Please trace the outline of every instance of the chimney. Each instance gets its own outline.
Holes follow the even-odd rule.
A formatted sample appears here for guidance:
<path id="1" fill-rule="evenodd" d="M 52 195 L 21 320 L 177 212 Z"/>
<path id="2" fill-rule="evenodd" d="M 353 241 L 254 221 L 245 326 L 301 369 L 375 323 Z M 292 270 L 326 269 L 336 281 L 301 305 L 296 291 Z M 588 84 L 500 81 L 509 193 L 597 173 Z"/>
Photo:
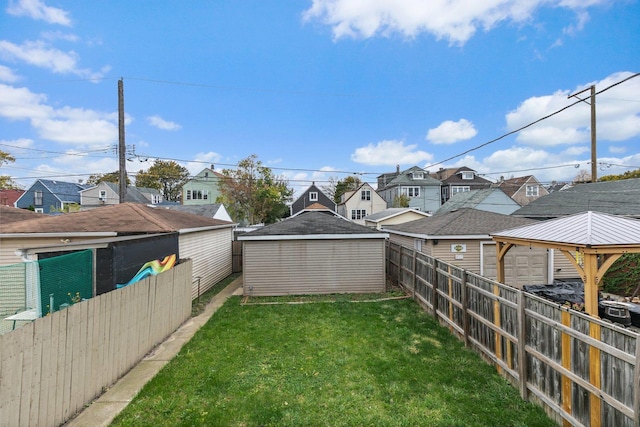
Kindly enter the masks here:
<path id="1" fill-rule="evenodd" d="M 213 170 L 214 170 L 214 164 L 211 164 L 211 165 L 210 169 Z"/>
<path id="2" fill-rule="evenodd" d="M 396 169 L 396 173 L 399 174 L 400 172 L 400 168 L 399 164 L 397 164 Z"/>

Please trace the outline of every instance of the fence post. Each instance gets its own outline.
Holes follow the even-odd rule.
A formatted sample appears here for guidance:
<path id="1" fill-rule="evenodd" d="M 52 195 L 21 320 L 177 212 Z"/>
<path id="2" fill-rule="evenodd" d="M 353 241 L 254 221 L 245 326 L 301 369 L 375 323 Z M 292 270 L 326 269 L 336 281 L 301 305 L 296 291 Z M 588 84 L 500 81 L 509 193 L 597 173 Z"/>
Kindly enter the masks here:
<path id="1" fill-rule="evenodd" d="M 500 302 L 498 298 L 500 294 L 500 289 L 498 285 L 494 283 L 493 288 L 493 294 L 496 296 L 494 300 L 494 324 L 499 331 L 501 327 L 501 319 Z M 498 360 L 502 360 L 502 337 L 499 332 L 495 332 L 495 354 Z M 499 373 L 502 373 L 502 368 L 498 364 L 497 369 Z"/>
<path id="2" fill-rule="evenodd" d="M 636 343 L 635 362 L 633 382 L 634 386 L 634 427 L 640 427 L 640 339 L 636 336 Z"/>
<path id="3" fill-rule="evenodd" d="M 413 249 L 413 255 L 412 259 L 413 265 L 412 271 L 413 275 L 413 299 L 415 300 L 416 293 L 417 273 L 417 266 L 416 262 L 417 258 L 417 250 Z"/>
<path id="4" fill-rule="evenodd" d="M 562 408 L 567 414 L 571 414 L 572 398 L 572 382 L 570 378 L 563 373 L 561 378 Z M 571 371 L 571 336 L 563 331 L 561 334 L 561 366 L 568 371 Z M 569 327 L 571 326 L 571 315 L 567 309 L 562 309 L 561 314 L 561 321 L 562 325 Z M 570 426 L 569 422 L 564 418 L 563 423 L 564 426 Z"/>
<path id="5" fill-rule="evenodd" d="M 600 350 L 594 346 L 590 346 L 589 351 L 589 382 L 598 389 L 601 389 L 601 369 Z M 589 397 L 590 403 L 590 415 L 591 427 L 600 427 L 601 423 L 601 400 L 599 396 L 591 392 Z M 594 322 L 589 322 L 589 335 L 593 338 L 599 341 L 601 340 L 601 329 L 600 325 Z"/>
<path id="6" fill-rule="evenodd" d="M 436 319 L 438 318 L 438 313 L 437 315 L 438 307 L 438 291 L 437 293 L 438 287 L 438 263 L 437 259 L 433 258 L 433 271 L 432 294 L 432 302 L 433 314 Z"/>
<path id="7" fill-rule="evenodd" d="M 526 352 L 526 306 L 525 308 L 526 298 L 523 290 L 518 290 L 518 296 L 517 300 L 518 308 L 517 316 L 518 328 L 518 355 L 519 377 L 519 385 L 521 398 L 526 401 L 528 398 L 527 379 Z"/>
<path id="8" fill-rule="evenodd" d="M 468 304 L 468 298 L 467 275 L 467 271 L 463 269 L 461 278 L 462 280 L 461 286 L 462 285 L 461 291 L 462 293 L 461 297 L 462 301 L 462 317 L 464 336 L 464 342 L 466 347 L 469 347 L 469 327 Z"/>

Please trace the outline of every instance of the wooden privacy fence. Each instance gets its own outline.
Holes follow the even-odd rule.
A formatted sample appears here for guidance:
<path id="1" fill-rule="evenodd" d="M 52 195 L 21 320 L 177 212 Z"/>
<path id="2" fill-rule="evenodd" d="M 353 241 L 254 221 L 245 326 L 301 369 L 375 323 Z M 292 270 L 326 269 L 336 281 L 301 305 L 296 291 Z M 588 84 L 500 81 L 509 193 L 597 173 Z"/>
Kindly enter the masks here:
<path id="1" fill-rule="evenodd" d="M 390 278 L 413 294 L 416 300 L 471 348 L 495 365 L 498 371 L 518 388 L 523 399 L 532 401 L 544 407 L 562 425 L 634 427 L 640 427 L 640 341 L 637 333 L 614 325 L 470 272 L 411 249 L 388 242 L 387 251 L 387 273 Z"/>
<path id="2" fill-rule="evenodd" d="M 126 373 L 154 347 L 176 330 L 191 315 L 191 288 L 192 260 L 186 260 L 167 271 L 122 288 L 76 304 L 30 323 L 0 337 L 0 426 L 58 426 L 65 422 Z"/>

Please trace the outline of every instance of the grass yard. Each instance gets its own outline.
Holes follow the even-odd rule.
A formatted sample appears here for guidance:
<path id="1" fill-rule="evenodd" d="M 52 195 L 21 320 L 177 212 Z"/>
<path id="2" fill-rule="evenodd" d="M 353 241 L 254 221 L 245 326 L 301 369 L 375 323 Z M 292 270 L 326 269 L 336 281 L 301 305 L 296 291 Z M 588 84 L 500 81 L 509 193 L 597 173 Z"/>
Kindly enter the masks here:
<path id="1" fill-rule="evenodd" d="M 241 305 L 241 297 L 231 297 L 167 366 L 155 377 L 114 421 L 114 426 L 145 425 L 166 426 L 538 426 L 555 426 L 543 410 L 521 400 L 516 389 L 512 387 L 474 353 L 468 350 L 445 329 L 440 327 L 413 300 L 399 299 L 377 302 L 352 302 L 342 299 L 335 302 L 315 301 L 307 304 Z"/>

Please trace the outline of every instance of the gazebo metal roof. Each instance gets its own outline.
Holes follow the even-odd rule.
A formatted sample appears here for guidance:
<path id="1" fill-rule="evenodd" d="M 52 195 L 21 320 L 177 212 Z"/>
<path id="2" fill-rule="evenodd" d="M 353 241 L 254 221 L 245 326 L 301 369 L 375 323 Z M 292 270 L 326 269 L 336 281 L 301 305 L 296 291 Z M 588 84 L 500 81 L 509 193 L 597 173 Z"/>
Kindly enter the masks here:
<path id="1" fill-rule="evenodd" d="M 491 234 L 492 238 L 497 242 L 497 251 L 498 281 L 504 282 L 504 256 L 513 245 L 526 245 L 559 250 L 571 261 L 585 283 L 585 311 L 592 315 L 598 316 L 598 285 L 602 277 L 615 261 L 625 253 L 640 253 L 640 220 L 590 211 L 531 224 Z"/>

